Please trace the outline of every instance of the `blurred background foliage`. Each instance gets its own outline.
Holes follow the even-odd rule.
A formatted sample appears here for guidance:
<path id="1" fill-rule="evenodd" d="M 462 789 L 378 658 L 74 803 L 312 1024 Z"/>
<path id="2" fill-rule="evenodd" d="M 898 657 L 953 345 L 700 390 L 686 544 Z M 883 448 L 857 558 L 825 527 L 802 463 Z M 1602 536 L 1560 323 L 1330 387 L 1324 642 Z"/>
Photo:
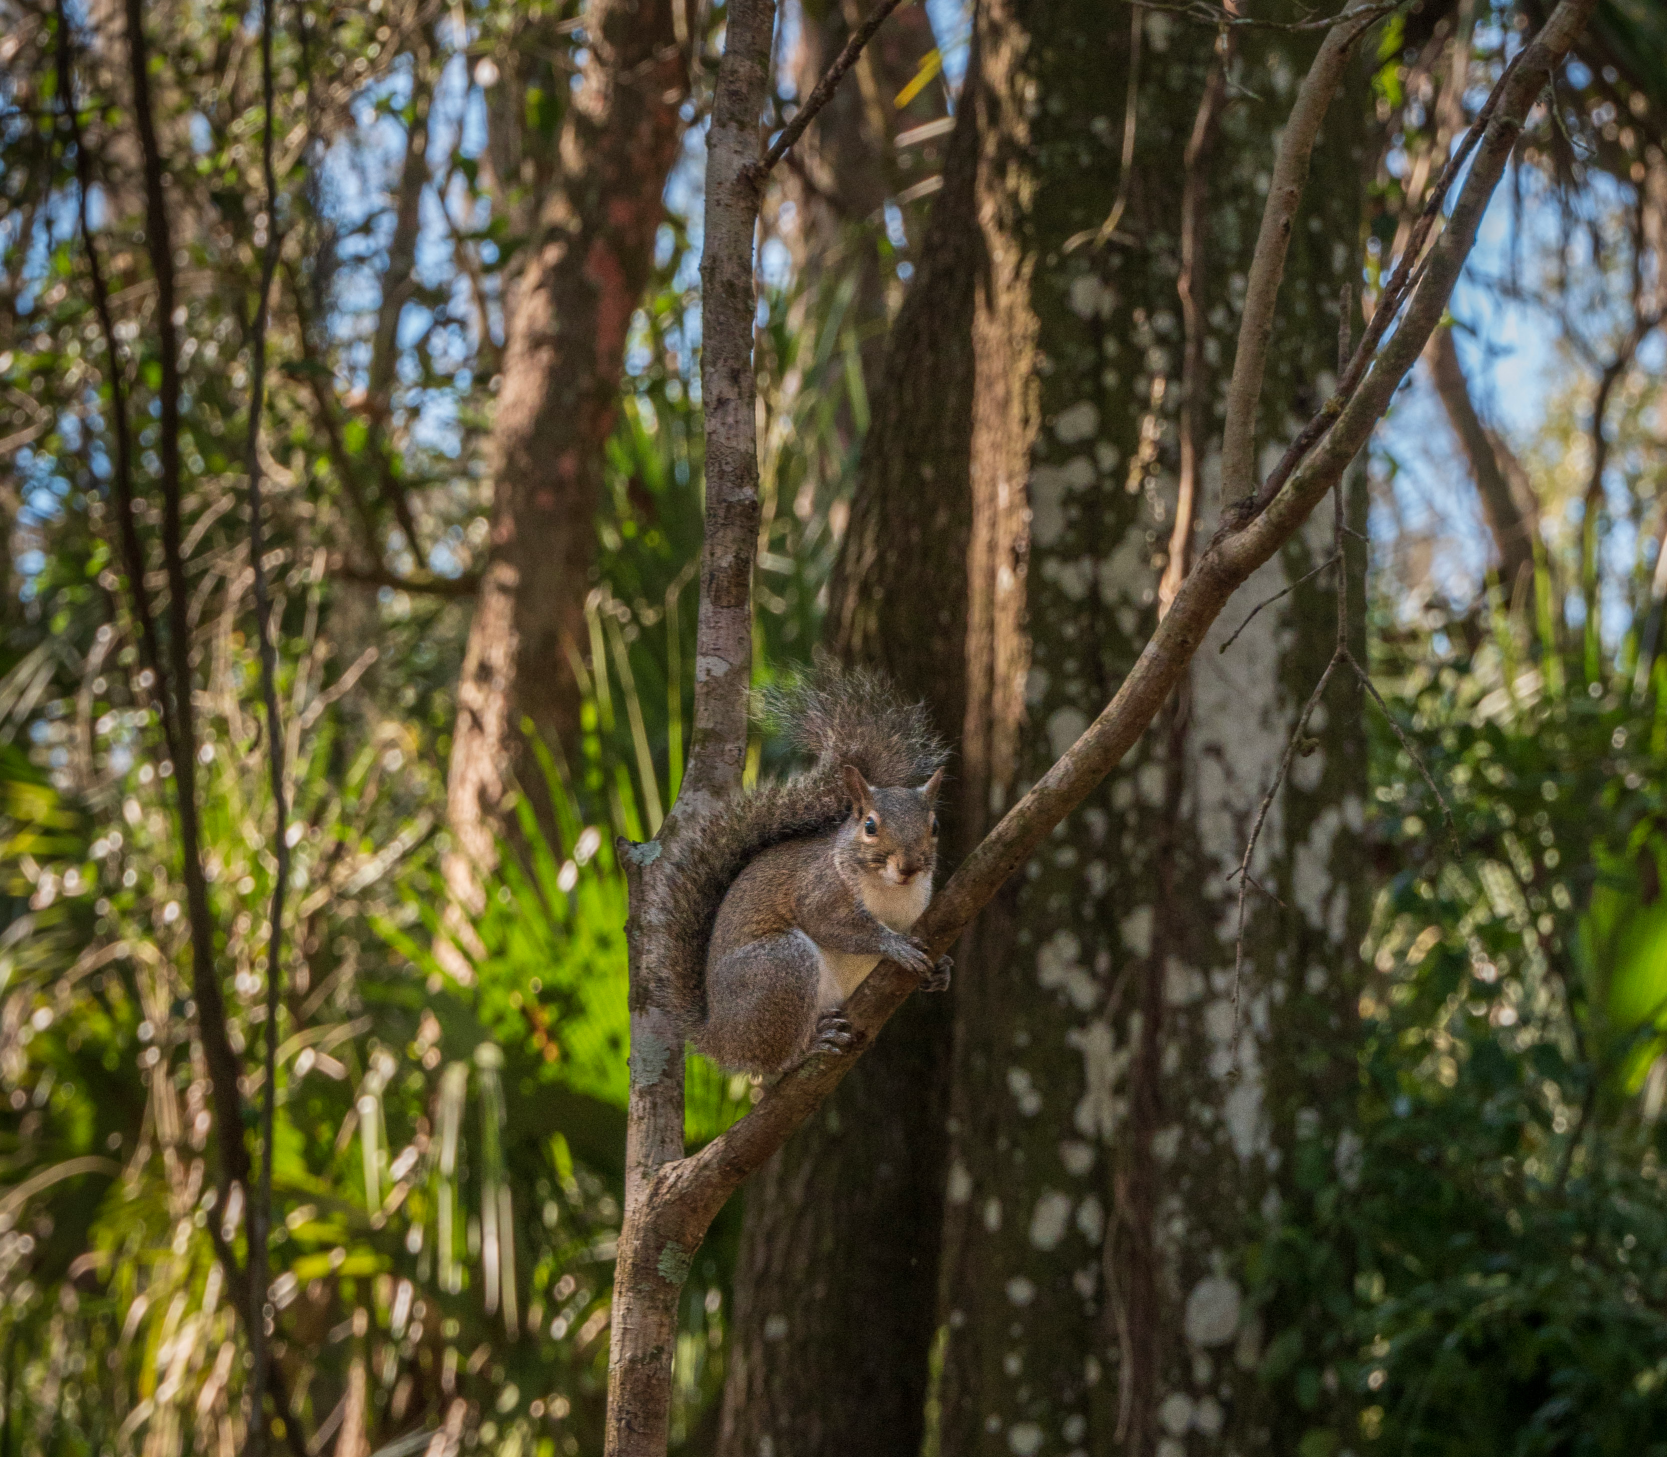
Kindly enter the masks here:
<path id="1" fill-rule="evenodd" d="M 576 673 L 584 731 L 537 757 L 561 830 L 553 842 L 524 807 L 476 917 L 447 917 L 445 773 L 472 579 L 489 529 L 482 467 L 523 199 L 484 165 L 495 106 L 514 100 L 530 137 L 554 136 L 585 31 L 576 5 L 299 4 L 287 11 L 278 46 L 280 215 L 289 236 L 274 293 L 264 443 L 293 865 L 283 956 L 270 1302 L 290 1451 L 396 1454 L 445 1442 L 521 1457 L 599 1451 L 613 1247 L 622 1201 L 625 1090 L 624 889 L 614 838 L 648 838 L 677 793 L 688 730 L 702 477 L 698 360 L 700 70 L 650 289 L 632 323 Z M 1298 1226 L 1268 1210 L 1251 1283 L 1308 1292 L 1303 1320 L 1259 1337 L 1262 1375 L 1307 1408 L 1339 1381 L 1358 1391 L 1362 1425 L 1345 1445 L 1408 1453 L 1667 1452 L 1667 1224 L 1660 1117 L 1667 1099 L 1667 666 L 1661 655 L 1667 479 L 1661 324 L 1661 159 L 1594 79 L 1574 134 L 1518 161 L 1513 241 L 1479 257 L 1462 307 L 1514 308 L 1554 350 L 1542 419 L 1506 444 L 1535 534 L 1529 575 L 1502 581 L 1453 454 L 1433 511 L 1413 389 L 1374 453 L 1373 656 L 1379 683 L 1453 807 L 1453 838 L 1401 743 L 1373 729 L 1378 904 L 1365 954 L 1359 1143 L 1303 1169 L 1322 1219 Z M 64 105 L 77 104 L 100 180 L 88 203 L 110 285 L 142 472 L 155 470 L 158 342 L 114 13 L 71 7 L 80 95 L 58 93 L 61 11 L 6 0 L 0 16 L 0 490 L 11 547 L 0 646 L 0 1452 L 237 1452 L 245 1437 L 248 1343 L 217 1249 L 244 1249 L 247 1191 L 217 1189 L 207 1074 L 194 1020 L 172 777 L 113 554 L 109 379 L 87 285 Z M 258 1106 L 273 854 L 243 489 L 248 323 L 258 273 L 256 31 L 245 8 L 175 0 L 150 10 L 175 213 L 185 382 L 184 541 L 200 744 L 201 845 L 246 1108 Z M 800 269 L 765 247 L 758 339 L 764 505 L 756 599 L 760 682 L 802 660 L 813 645 L 868 411 L 858 264 Z M 674 1442 L 711 1449 L 738 1210 L 730 1209 L 696 1261 L 679 1334 Z M 1379 186 L 1390 240 L 1439 110 L 1406 36 L 1386 47 L 1376 101 L 1395 126 Z M 708 1140 L 746 1109 L 756 1090 L 690 1057 L 689 1139 Z M 1605 10 L 1643 78 L 1660 78 L 1660 9 L 1642 1 Z M 894 203 L 859 225 L 895 283 L 908 276 L 906 215 Z M 410 135 L 427 135 L 418 233 L 400 243 L 397 202 Z M 160 577 L 159 511 L 145 505 L 146 546 Z M 692 44 L 713 51 L 723 15 L 712 6 Z"/>

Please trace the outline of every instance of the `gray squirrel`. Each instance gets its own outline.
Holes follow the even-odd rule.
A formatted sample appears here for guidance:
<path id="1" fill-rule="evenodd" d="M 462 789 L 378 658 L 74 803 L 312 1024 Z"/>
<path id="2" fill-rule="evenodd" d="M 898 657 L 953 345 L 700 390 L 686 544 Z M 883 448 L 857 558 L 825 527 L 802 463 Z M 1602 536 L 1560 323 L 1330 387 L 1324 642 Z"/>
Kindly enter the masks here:
<path id="1" fill-rule="evenodd" d="M 696 1048 L 728 1070 L 775 1073 L 809 1050 L 848 1048 L 855 1036 L 839 1008 L 883 957 L 920 974 L 924 990 L 948 987 L 950 959 L 933 960 L 923 944 L 908 934 L 930 901 L 938 832 L 935 804 L 948 754 L 920 704 L 906 704 L 880 675 L 819 658 L 813 672 L 764 698 L 764 713 L 814 764 L 799 774 L 737 794 L 705 822 L 674 886 L 670 919 L 670 953 L 655 970 L 653 994 Z"/>

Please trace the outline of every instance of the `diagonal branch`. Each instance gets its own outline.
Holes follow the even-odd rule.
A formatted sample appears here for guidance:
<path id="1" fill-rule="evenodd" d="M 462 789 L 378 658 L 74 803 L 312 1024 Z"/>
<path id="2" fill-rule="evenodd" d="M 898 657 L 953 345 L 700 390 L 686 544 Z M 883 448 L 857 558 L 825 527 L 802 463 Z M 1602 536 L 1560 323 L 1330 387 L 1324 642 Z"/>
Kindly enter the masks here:
<path id="1" fill-rule="evenodd" d="M 864 23 L 852 32 L 843 48 L 761 161 L 756 165 L 760 174 L 767 174 L 788 152 L 831 98 L 840 81 L 856 62 L 869 42 L 884 22 L 904 0 L 880 0 Z"/>

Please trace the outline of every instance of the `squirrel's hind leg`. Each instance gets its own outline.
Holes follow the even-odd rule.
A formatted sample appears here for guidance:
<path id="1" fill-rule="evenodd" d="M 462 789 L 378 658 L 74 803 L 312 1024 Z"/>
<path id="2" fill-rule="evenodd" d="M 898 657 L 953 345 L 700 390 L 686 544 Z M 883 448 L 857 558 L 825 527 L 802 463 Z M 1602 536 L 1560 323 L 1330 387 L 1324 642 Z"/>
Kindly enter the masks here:
<path id="1" fill-rule="evenodd" d="M 778 1070 L 807 1047 L 817 1021 L 821 957 L 814 943 L 800 931 L 794 930 L 757 938 L 710 960 L 707 970 L 708 1019 L 694 1039 L 697 1048 L 727 1069 L 769 1073 Z"/>

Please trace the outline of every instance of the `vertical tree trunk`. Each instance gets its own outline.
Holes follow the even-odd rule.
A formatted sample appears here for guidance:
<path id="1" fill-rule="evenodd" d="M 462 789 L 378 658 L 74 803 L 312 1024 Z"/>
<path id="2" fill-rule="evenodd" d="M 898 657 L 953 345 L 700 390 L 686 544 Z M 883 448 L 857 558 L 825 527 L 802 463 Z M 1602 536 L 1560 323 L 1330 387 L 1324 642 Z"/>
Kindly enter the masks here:
<path id="1" fill-rule="evenodd" d="M 1364 768 L 1357 692 L 1340 681 L 1327 699 L 1322 740 L 1278 802 L 1252 873 L 1282 901 L 1253 903 L 1242 988 L 1234 985 L 1234 867 L 1296 715 L 1329 656 L 1336 626 L 1328 577 L 1266 610 L 1225 656 L 1215 651 L 1242 613 L 1211 634 L 1172 710 L 983 915 L 959 984 L 941 1315 L 945 1337 L 939 1425 L 928 1449 L 951 1455 L 1293 1449 L 1308 1425 L 1326 1426 L 1326 1398 L 1310 1418 L 1257 1383 L 1261 1348 L 1293 1315 L 1280 1300 L 1253 1312 L 1244 1253 L 1265 1222 L 1310 1201 L 1348 1165 L 1353 965 L 1366 904 L 1357 887 Z M 1011 801 L 1075 739 L 1128 673 L 1153 625 L 1176 506 L 1185 317 L 1177 291 L 1186 151 L 1214 57 L 1212 31 L 1162 14 L 1079 3 L 989 0 L 979 17 L 980 66 L 968 90 L 983 130 L 976 199 L 988 260 L 976 303 L 966 761 L 993 812 Z M 1277 134 L 1317 40 L 1257 33 L 1242 37 L 1204 195 L 1207 222 L 1194 399 L 1202 416 L 1201 529 L 1208 536 L 1220 507 L 1219 403 Z M 1262 447 L 1287 439 L 1317 403 L 1299 384 L 1335 375 L 1338 291 L 1354 276 L 1362 213 L 1362 108 L 1346 86 L 1317 147 L 1308 204 L 1293 235 L 1268 376 Z M 1287 585 L 1329 554 L 1328 510 L 1251 581 L 1247 604 Z M 1131 175 L 1119 180 L 1134 23 L 1142 25 Z M 1125 208 L 1107 245 L 1065 246 L 1099 227 L 1120 194 Z"/>
<path id="2" fill-rule="evenodd" d="M 719 1452 L 726 1457 L 915 1456 L 920 1446 L 941 1226 L 951 998 L 913 997 L 822 1110 L 773 1158 L 747 1191 Z M 969 515 L 968 452 L 972 387 L 970 329 L 979 240 L 971 206 L 976 137 L 967 115 L 955 136 L 914 282 L 891 332 L 847 532 L 834 578 L 825 637 L 841 659 L 880 667 L 908 691 L 925 697 L 939 730 L 954 739 L 966 709 L 962 667 Z M 944 861 L 952 864 L 967 847 L 967 786 L 963 778 L 945 809 Z"/>
<path id="3" fill-rule="evenodd" d="M 490 550 L 467 643 L 450 764 L 447 811 L 455 842 L 447 877 L 456 893 L 474 898 L 473 867 L 491 865 L 505 794 L 516 781 L 540 804 L 542 797 L 522 733 L 523 721 L 549 742 L 570 737 L 577 726 L 579 693 L 568 666 L 566 646 L 580 642 L 605 444 L 612 427 L 627 327 L 650 273 L 655 234 L 663 215 L 662 190 L 683 130 L 679 110 L 688 84 L 673 25 L 672 0 L 597 0 L 585 17 L 590 44 L 581 84 L 571 97 L 560 140 L 561 172 L 542 208 L 537 240 L 514 291 L 490 454 L 494 483 Z"/>

